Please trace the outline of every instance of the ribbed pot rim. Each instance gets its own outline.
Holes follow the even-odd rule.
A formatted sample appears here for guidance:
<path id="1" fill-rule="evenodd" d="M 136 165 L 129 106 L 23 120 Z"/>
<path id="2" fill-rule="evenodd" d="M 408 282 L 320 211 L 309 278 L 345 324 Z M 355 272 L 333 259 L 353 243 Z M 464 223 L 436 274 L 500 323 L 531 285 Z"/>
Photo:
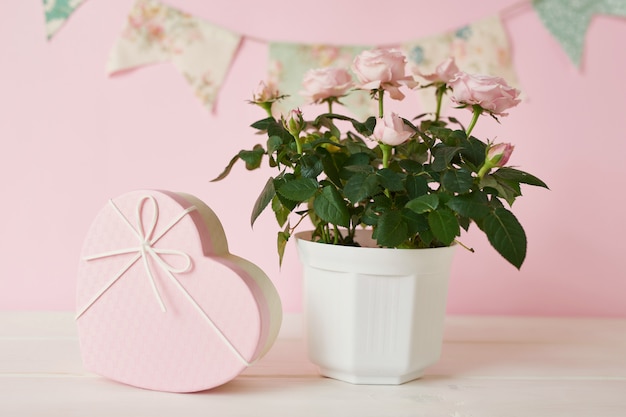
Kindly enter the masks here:
<path id="1" fill-rule="evenodd" d="M 310 241 L 312 231 L 305 231 L 295 234 L 299 256 L 303 265 L 319 269 L 371 274 L 398 275 L 410 274 L 417 270 L 427 273 L 434 273 L 449 272 L 456 247 L 455 243 L 447 247 L 434 248 L 406 249 L 346 246 L 326 244 Z M 371 230 L 357 230 L 357 238 L 371 236 Z"/>

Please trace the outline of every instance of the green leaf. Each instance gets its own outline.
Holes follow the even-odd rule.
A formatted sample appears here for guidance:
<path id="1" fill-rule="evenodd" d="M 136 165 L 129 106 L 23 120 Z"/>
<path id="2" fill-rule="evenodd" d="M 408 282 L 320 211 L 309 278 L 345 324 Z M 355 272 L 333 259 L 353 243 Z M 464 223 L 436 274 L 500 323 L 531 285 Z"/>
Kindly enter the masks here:
<path id="1" fill-rule="evenodd" d="M 243 150 L 238 153 L 238 156 L 245 162 L 247 170 L 252 170 L 258 168 L 261 164 L 262 158 L 265 152 L 261 145 L 256 144 L 252 151 L 247 151 Z"/>
<path id="2" fill-rule="evenodd" d="M 402 216 L 408 227 L 408 235 L 411 236 L 429 229 L 427 218 L 423 215 L 415 212 L 406 208 L 402 208 Z"/>
<path id="3" fill-rule="evenodd" d="M 289 225 L 288 223 L 284 231 L 282 231 L 278 232 L 277 237 L 277 249 L 279 257 L 279 267 L 280 265 L 281 267 L 284 254 L 288 241 L 290 237 L 289 229 Z"/>
<path id="4" fill-rule="evenodd" d="M 314 122 L 313 124 L 316 126 L 324 127 L 328 128 L 332 136 L 338 137 L 342 134 L 341 133 L 340 131 L 333 122 L 331 118 L 328 117 L 329 114 L 323 114 L 319 116 L 318 116 Z"/>
<path id="5" fill-rule="evenodd" d="M 378 212 L 382 212 L 392 207 L 393 203 L 391 199 L 385 195 L 381 193 L 374 196 L 372 200 L 373 200 L 371 204 L 373 209 Z"/>
<path id="6" fill-rule="evenodd" d="M 338 191 L 332 186 L 327 186 L 323 188 L 321 193 L 316 196 L 313 202 L 313 206 L 316 213 L 321 219 L 328 223 L 345 227 L 349 227 L 350 223 L 350 214 L 344 201 Z"/>
<path id="7" fill-rule="evenodd" d="M 371 136 L 374 127 L 376 119 L 373 117 L 368 118 L 364 124 L 350 117 L 338 114 L 332 113 L 326 113 L 318 116 L 314 123 L 316 125 L 321 125 L 326 126 L 329 122 L 330 119 L 337 119 L 347 121 L 349 121 L 357 131 L 361 134 L 365 136 Z"/>
<path id="8" fill-rule="evenodd" d="M 277 191 L 280 195 L 290 200 L 300 202 L 306 201 L 314 195 L 318 188 L 319 184 L 314 178 L 298 178 L 284 183 Z"/>
<path id="9" fill-rule="evenodd" d="M 344 175 L 346 173 L 345 172 L 356 173 L 374 173 L 375 171 L 374 167 L 370 165 L 348 165 L 344 167 Z"/>
<path id="10" fill-rule="evenodd" d="M 445 245 L 450 245 L 456 237 L 460 235 L 460 227 L 457 219 L 453 211 L 444 207 L 429 213 L 428 218 L 428 222 L 431 230 L 436 239 Z"/>
<path id="11" fill-rule="evenodd" d="M 252 127 L 259 130 L 266 130 L 268 129 L 270 125 L 272 125 L 276 123 L 274 118 L 272 117 L 268 117 L 268 118 L 260 120 L 252 124 L 251 127 Z"/>
<path id="12" fill-rule="evenodd" d="M 373 168 L 370 164 L 370 158 L 368 154 L 363 152 L 358 152 L 360 153 L 355 153 L 345 160 L 343 166 L 340 170 L 340 175 L 342 179 L 347 179 L 354 175 L 354 172 L 373 172 Z"/>
<path id="13" fill-rule="evenodd" d="M 445 143 L 446 142 L 453 131 L 448 128 L 431 125 L 427 128 L 433 136 L 434 137 L 439 139 L 443 142 Z"/>
<path id="14" fill-rule="evenodd" d="M 471 219 L 462 216 L 458 218 L 458 220 L 461 228 L 462 228 L 466 231 L 468 231 L 471 224 Z"/>
<path id="15" fill-rule="evenodd" d="M 371 136 L 376 123 L 376 117 L 369 117 L 363 124 L 353 119 L 351 121 L 353 126 L 357 131 L 360 134 L 366 137 Z"/>
<path id="16" fill-rule="evenodd" d="M 521 190 L 520 183 L 516 181 L 504 179 L 500 177 L 493 177 L 496 178 L 499 185 L 508 189 L 514 200 L 514 198 L 522 195 Z"/>
<path id="17" fill-rule="evenodd" d="M 509 205 L 512 205 L 517 197 L 521 195 L 519 184 L 510 184 L 503 180 L 497 180 L 497 184 L 495 187 L 498 192 L 498 196 L 506 200 Z"/>
<path id="18" fill-rule="evenodd" d="M 345 166 L 362 165 L 369 165 L 370 161 L 370 158 L 368 154 L 364 152 L 358 152 L 360 153 L 355 153 L 351 155 L 345 163 Z"/>
<path id="19" fill-rule="evenodd" d="M 274 178 L 270 177 L 265 184 L 261 192 L 254 203 L 254 207 L 252 207 L 252 213 L 250 216 L 250 226 L 254 226 L 254 223 L 259 216 L 267 206 L 272 200 L 276 194 L 276 192 L 274 189 Z"/>
<path id="20" fill-rule="evenodd" d="M 450 134 L 444 141 L 445 144 L 449 146 L 456 146 L 461 145 L 462 141 L 466 140 L 466 136 L 465 131 L 459 130 L 455 130 L 450 133 Z"/>
<path id="21" fill-rule="evenodd" d="M 379 216 L 379 214 L 374 211 L 373 206 L 372 208 L 371 206 L 366 208 L 364 212 L 361 216 L 359 222 L 353 222 L 353 224 L 363 223 L 364 224 L 372 226 L 377 224 Z"/>
<path id="22" fill-rule="evenodd" d="M 497 208 L 485 218 L 483 225 L 483 229 L 486 234 L 491 245 L 508 261 L 518 269 L 520 269 L 526 255 L 527 245 L 526 235 L 521 225 L 515 216 L 511 212 L 504 208 Z"/>
<path id="23" fill-rule="evenodd" d="M 434 237 L 431 230 L 427 228 L 427 230 L 420 232 L 419 235 L 420 240 L 422 241 L 423 247 L 430 247 L 431 244 L 434 239 Z"/>
<path id="24" fill-rule="evenodd" d="M 482 188 L 491 188 L 495 190 L 497 186 L 497 181 L 494 177 L 490 175 L 486 175 L 480 180 L 479 187 Z"/>
<path id="25" fill-rule="evenodd" d="M 324 149 L 318 149 L 317 151 L 321 156 L 323 168 L 324 172 L 329 180 L 333 182 L 336 186 L 341 187 L 341 178 L 339 174 L 340 168 L 343 164 L 347 158 L 344 153 L 331 153 Z"/>
<path id="26" fill-rule="evenodd" d="M 284 127 L 281 123 L 277 121 L 272 118 L 272 119 L 268 121 L 267 130 L 268 136 L 277 136 L 281 138 L 285 144 L 294 141 L 293 137 Z"/>
<path id="27" fill-rule="evenodd" d="M 461 153 L 465 160 L 470 163 L 477 167 L 481 166 L 485 162 L 486 149 L 487 145 L 474 137 L 471 137 L 467 140 L 462 142 L 462 149 Z"/>
<path id="28" fill-rule="evenodd" d="M 210 182 L 216 182 L 221 180 L 225 178 L 230 172 L 235 163 L 240 159 L 239 155 L 235 155 L 230 161 L 221 174 L 220 174 Z"/>
<path id="29" fill-rule="evenodd" d="M 317 155 L 303 155 L 300 160 L 301 172 L 301 176 L 309 178 L 316 178 L 323 171 L 323 167 L 322 162 Z"/>
<path id="30" fill-rule="evenodd" d="M 416 198 L 408 202 L 405 207 L 419 214 L 436 210 L 439 204 L 439 197 L 435 194 L 427 194 Z"/>
<path id="31" fill-rule="evenodd" d="M 433 154 L 435 158 L 431 166 L 434 171 L 440 172 L 446 170 L 451 161 L 455 158 L 462 149 L 461 147 L 452 147 L 439 144 L 433 150 Z"/>
<path id="32" fill-rule="evenodd" d="M 282 145 L 283 144 L 282 139 L 278 136 L 270 136 L 267 141 L 267 154 L 271 154 L 278 150 Z"/>
<path id="33" fill-rule="evenodd" d="M 406 172 L 415 174 L 419 173 L 423 171 L 423 166 L 419 162 L 409 159 L 403 159 L 405 160 L 400 160 L 399 163 L 400 167 L 406 171 Z"/>
<path id="34" fill-rule="evenodd" d="M 372 158 L 372 159 L 377 157 L 377 151 L 376 148 L 370 149 L 366 143 L 360 137 L 356 136 L 350 132 L 346 133 L 347 138 L 340 142 L 345 146 L 348 154 L 352 155 L 358 153 L 364 153 Z M 380 153 L 379 149 L 378 153 Z"/>
<path id="35" fill-rule="evenodd" d="M 495 208 L 504 208 L 504 206 L 500 199 L 494 196 L 493 195 L 490 199 L 489 203 L 490 207 Z"/>
<path id="36" fill-rule="evenodd" d="M 274 179 L 274 189 L 277 190 L 289 181 L 293 181 L 295 177 L 293 174 L 285 174 Z M 298 201 L 291 200 L 283 196 L 280 193 L 276 193 L 276 195 L 280 200 L 281 204 L 290 211 L 291 211 L 298 205 Z"/>
<path id="37" fill-rule="evenodd" d="M 389 247 L 396 247 L 405 241 L 408 237 L 408 227 L 400 211 L 396 210 L 390 210 L 381 215 L 378 221 L 376 237 L 377 242 L 380 246 Z"/>
<path id="38" fill-rule="evenodd" d="M 515 188 L 511 187 L 511 185 L 502 180 L 498 182 L 498 179 L 492 175 L 487 175 L 481 179 L 480 184 L 480 188 L 490 188 L 496 191 L 499 198 L 506 200 L 509 205 L 512 205 L 516 197 L 520 195 L 519 187 Z"/>
<path id="39" fill-rule="evenodd" d="M 346 183 L 344 187 L 344 195 L 353 203 L 357 203 L 366 198 L 376 194 L 379 190 L 378 183 L 378 179 L 375 174 L 357 173 L 351 177 Z"/>
<path id="40" fill-rule="evenodd" d="M 422 176 L 414 175 L 410 174 L 405 177 L 405 187 L 407 194 L 410 199 L 413 199 L 426 194 L 428 191 L 428 184 L 426 179 Z"/>
<path id="41" fill-rule="evenodd" d="M 452 170 L 448 170 L 443 173 L 441 177 L 441 181 L 444 188 L 449 191 L 455 193 L 464 193 L 468 192 L 471 188 L 473 184 L 474 179 L 469 171 L 462 169 L 454 169 Z"/>
<path id="42" fill-rule="evenodd" d="M 462 129 L 464 131 L 465 131 L 465 127 L 463 126 L 459 120 L 454 117 L 448 117 L 448 120 L 452 123 L 458 124 Z"/>
<path id="43" fill-rule="evenodd" d="M 388 190 L 393 192 L 404 191 L 403 177 L 396 172 L 388 168 L 382 168 L 377 173 L 378 177 L 382 186 Z"/>
<path id="44" fill-rule="evenodd" d="M 452 197 L 447 203 L 447 206 L 462 216 L 474 219 L 478 219 L 487 216 L 491 210 L 489 206 L 489 202 L 486 194 L 482 192 L 472 192 L 474 193 Z"/>
<path id="45" fill-rule="evenodd" d="M 541 187 L 548 189 L 548 187 L 543 181 L 536 177 L 523 171 L 508 167 L 502 167 L 492 174 L 495 177 L 513 181 Z"/>
<path id="46" fill-rule="evenodd" d="M 289 215 L 292 212 L 284 206 L 276 194 L 272 200 L 271 205 L 272 209 L 275 214 L 276 220 L 280 227 L 284 226 L 284 225 L 288 219 Z"/>

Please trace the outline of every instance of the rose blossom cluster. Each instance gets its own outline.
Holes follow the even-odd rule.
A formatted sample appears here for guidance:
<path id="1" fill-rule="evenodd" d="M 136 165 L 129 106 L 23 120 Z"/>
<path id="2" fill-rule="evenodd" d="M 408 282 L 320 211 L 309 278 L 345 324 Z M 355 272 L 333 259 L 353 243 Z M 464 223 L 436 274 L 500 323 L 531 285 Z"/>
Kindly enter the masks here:
<path id="1" fill-rule="evenodd" d="M 313 241 L 334 245 L 358 246 L 357 231 L 363 228 L 370 231 L 377 246 L 400 249 L 413 248 L 432 248 L 457 244 L 472 250 L 459 242 L 458 237 L 474 223 L 485 233 L 491 245 L 515 267 L 520 268 L 526 255 L 526 235 L 520 223 L 508 208 L 521 194 L 520 184 L 549 188 L 541 179 L 508 165 L 514 149 L 514 145 L 482 140 L 471 134 L 481 114 L 497 119 L 520 102 L 518 90 L 510 86 L 500 77 L 469 74 L 460 70 L 452 57 L 443 61 L 429 74 L 410 67 L 406 56 L 396 49 L 376 49 L 363 52 L 355 58 L 349 68 L 321 68 L 309 70 L 304 76 L 301 92 L 309 104 L 328 106 L 326 111 L 309 120 L 298 107 L 276 117 L 280 110 L 271 106 L 284 97 L 272 83 L 260 83 L 250 102 L 267 110 L 267 117 L 252 123 L 250 127 L 267 136 L 266 144 L 258 143 L 252 148 L 239 151 L 213 181 L 218 181 L 228 176 L 236 161 L 244 161 L 248 170 L 260 169 L 264 160 L 277 173 L 268 178 L 254 205 L 250 219 L 252 225 L 265 208 L 271 208 L 280 228 L 276 241 L 280 264 L 289 239 L 306 218 L 314 227 L 311 236 Z M 435 112 L 407 119 L 395 112 L 386 100 L 404 100 L 405 89 L 434 89 L 436 104 Z M 358 120 L 331 108 L 354 90 L 366 91 L 378 108 L 377 115 Z M 471 119 L 467 126 L 455 118 L 441 115 L 442 101 L 447 95 L 456 108 L 471 111 Z"/>
<path id="2" fill-rule="evenodd" d="M 351 74 L 346 69 L 332 67 L 312 69 L 305 73 L 301 94 L 312 104 L 327 103 L 332 114 L 332 103 L 340 103 L 340 99 L 352 89 L 369 90 L 379 101 L 379 113 L 372 137 L 383 149 L 400 145 L 415 136 L 415 132 L 409 128 L 397 113 L 384 113 L 382 104 L 384 93 L 388 93 L 391 99 L 402 100 L 406 96 L 400 91 L 401 87 L 413 88 L 420 87 L 414 77 L 407 74 L 407 59 L 403 53 L 395 49 L 375 49 L 364 51 L 354 59 L 351 69 L 358 82 L 354 82 Z M 494 116 L 507 116 L 506 110 L 515 106 L 520 102 L 518 90 L 508 85 L 504 79 L 494 76 L 470 74 L 459 70 L 453 58 L 448 58 L 436 67 L 432 74 L 424 74 L 414 67 L 411 72 L 429 82 L 428 86 L 436 86 L 440 105 L 443 94 L 450 90 L 452 102 L 473 112 L 473 118 L 465 132 L 469 136 L 479 116 L 484 112 Z M 513 149 L 510 144 L 489 145 L 485 166 L 490 165 L 490 168 L 502 166 L 507 162 Z M 282 97 L 274 87 L 262 83 L 254 96 L 253 102 L 262 106 L 264 101 L 271 102 Z M 439 106 L 436 115 L 439 120 Z M 302 117 L 298 109 L 297 117 Z"/>

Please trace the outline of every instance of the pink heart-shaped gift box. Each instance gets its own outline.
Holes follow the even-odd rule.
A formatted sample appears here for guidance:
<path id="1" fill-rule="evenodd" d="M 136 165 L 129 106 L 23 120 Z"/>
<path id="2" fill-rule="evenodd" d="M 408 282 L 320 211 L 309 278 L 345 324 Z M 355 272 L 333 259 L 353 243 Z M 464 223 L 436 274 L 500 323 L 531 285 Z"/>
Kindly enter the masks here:
<path id="1" fill-rule="evenodd" d="M 78 270 L 77 295 L 77 324 L 82 359 L 86 369 L 116 381 L 147 389 L 174 392 L 193 392 L 209 389 L 230 381 L 263 356 L 275 341 L 282 319 L 281 303 L 275 287 L 262 270 L 250 262 L 229 253 L 223 228 L 214 212 L 200 200 L 190 195 L 166 191 L 145 190 L 129 192 L 109 201 L 97 215 L 85 239 Z"/>

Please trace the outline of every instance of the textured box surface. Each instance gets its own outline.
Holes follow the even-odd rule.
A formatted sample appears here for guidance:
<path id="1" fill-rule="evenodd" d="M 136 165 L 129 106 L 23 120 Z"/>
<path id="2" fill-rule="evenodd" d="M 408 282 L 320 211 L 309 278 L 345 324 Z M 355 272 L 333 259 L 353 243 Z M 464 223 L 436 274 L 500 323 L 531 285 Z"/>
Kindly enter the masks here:
<path id="1" fill-rule="evenodd" d="M 143 388 L 176 392 L 190 392 L 208 389 L 230 381 L 265 353 L 271 346 L 280 327 L 281 315 L 280 301 L 271 281 L 258 267 L 229 253 L 225 235 L 217 217 L 204 203 L 192 196 L 164 191 L 132 191 L 109 201 L 97 215 L 86 237 L 79 265 L 77 290 L 78 328 L 82 357 L 86 369 L 117 381 Z"/>

